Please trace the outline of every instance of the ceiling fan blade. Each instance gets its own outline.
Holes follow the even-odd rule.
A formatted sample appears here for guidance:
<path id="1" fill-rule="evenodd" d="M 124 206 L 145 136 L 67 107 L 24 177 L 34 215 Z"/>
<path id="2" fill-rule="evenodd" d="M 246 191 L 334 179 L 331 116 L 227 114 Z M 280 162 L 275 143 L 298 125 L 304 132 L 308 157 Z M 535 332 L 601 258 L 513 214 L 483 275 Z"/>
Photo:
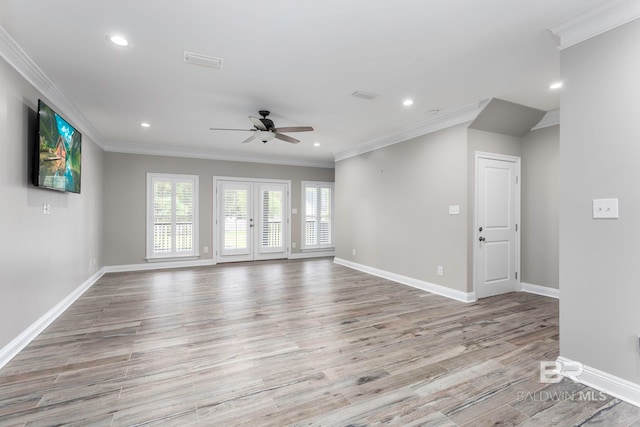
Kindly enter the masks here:
<path id="1" fill-rule="evenodd" d="M 256 134 L 255 133 L 253 134 L 248 138 L 242 141 L 243 145 L 244 143 L 248 143 L 250 142 L 254 139 L 255 139 Z"/>
<path id="2" fill-rule="evenodd" d="M 250 120 L 252 121 L 254 125 L 258 130 L 262 130 L 264 131 L 268 130 L 264 123 L 262 122 L 260 118 L 252 116 L 249 116 Z"/>
<path id="3" fill-rule="evenodd" d="M 274 131 L 279 132 L 299 132 L 314 131 L 313 127 L 309 126 L 298 126 L 296 127 L 284 127 L 273 129 Z"/>
<path id="4" fill-rule="evenodd" d="M 233 131 L 255 131 L 255 129 L 244 129 L 226 128 L 210 128 L 210 130 L 216 130 Z"/>
<path id="5" fill-rule="evenodd" d="M 282 140 L 287 142 L 296 144 L 300 142 L 300 141 L 296 139 L 280 133 L 276 132 L 275 134 L 275 138 Z"/>

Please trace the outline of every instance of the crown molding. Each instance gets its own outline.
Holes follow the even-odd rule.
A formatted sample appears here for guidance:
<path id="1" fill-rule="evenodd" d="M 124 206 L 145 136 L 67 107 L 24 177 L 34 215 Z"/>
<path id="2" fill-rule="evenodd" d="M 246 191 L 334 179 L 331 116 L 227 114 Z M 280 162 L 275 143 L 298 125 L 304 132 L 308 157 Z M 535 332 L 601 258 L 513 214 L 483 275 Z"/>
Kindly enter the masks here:
<path id="1" fill-rule="evenodd" d="M 532 131 L 560 124 L 560 109 L 555 109 L 546 112 L 546 113 L 540 121 L 530 130 Z"/>
<path id="2" fill-rule="evenodd" d="M 104 151 L 137 154 L 222 160 L 255 163 L 312 167 L 335 168 L 335 163 L 331 160 L 293 160 L 285 158 L 246 157 L 241 155 L 235 155 L 175 146 L 162 148 L 155 146 L 117 142 L 108 142 L 67 98 L 62 92 L 44 72 L 29 56 L 2 25 L 0 25 L 0 56 L 48 100 L 51 104 L 83 133 L 95 143 Z"/>
<path id="3" fill-rule="evenodd" d="M 331 160 L 309 160 L 278 158 L 271 158 L 263 156 L 238 155 L 234 154 L 218 152 L 212 150 L 173 146 L 152 146 L 145 144 L 137 144 L 122 142 L 110 142 L 103 147 L 103 151 L 116 153 L 149 155 L 188 158 L 215 160 L 239 162 L 293 166 L 328 168 L 335 169 L 335 162 Z"/>
<path id="4" fill-rule="evenodd" d="M 627 23 L 640 17 L 640 0 L 614 0 L 592 9 L 588 10 L 569 19 L 551 28 L 549 30 L 560 38 L 560 44 L 559 49 L 562 50 Z"/>
<path id="5" fill-rule="evenodd" d="M 99 133 L 74 105 L 67 99 L 61 91 L 48 77 L 44 72 L 29 56 L 2 25 L 0 25 L 0 55 L 20 74 L 46 98 L 54 105 L 56 110 L 62 114 L 72 123 L 85 135 L 102 148 L 104 145 L 104 139 Z"/>
<path id="6" fill-rule="evenodd" d="M 413 138 L 431 133 L 460 124 L 474 120 L 486 105 L 488 100 L 477 102 L 465 106 L 442 111 L 437 116 L 387 135 L 376 138 L 339 152 L 334 154 L 336 162 L 385 147 L 399 143 Z"/>

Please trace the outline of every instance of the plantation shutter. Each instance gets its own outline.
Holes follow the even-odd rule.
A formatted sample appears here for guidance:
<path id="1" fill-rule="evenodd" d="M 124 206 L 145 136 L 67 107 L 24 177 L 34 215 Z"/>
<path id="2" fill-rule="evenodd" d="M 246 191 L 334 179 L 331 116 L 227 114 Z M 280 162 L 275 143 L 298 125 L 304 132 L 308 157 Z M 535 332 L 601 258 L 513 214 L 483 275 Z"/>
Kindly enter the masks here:
<path id="1" fill-rule="evenodd" d="M 153 252 L 156 254 L 166 254 L 172 252 L 172 213 L 173 209 L 172 184 L 170 181 L 154 180 L 153 187 Z"/>
<path id="2" fill-rule="evenodd" d="M 249 211 L 250 195 L 249 193 L 251 186 L 246 184 L 237 184 L 225 183 L 221 186 L 222 196 L 222 221 L 224 221 L 223 228 L 223 241 L 222 254 L 224 255 L 249 253 L 250 245 L 250 235 L 249 231 L 250 225 Z"/>
<path id="3" fill-rule="evenodd" d="M 147 258 L 164 258 L 188 256 L 195 256 L 197 252 L 197 176 L 185 175 L 148 174 L 148 203 L 147 252 Z"/>
<path id="4" fill-rule="evenodd" d="M 305 200 L 305 246 L 312 246 L 317 245 L 318 241 L 317 231 L 318 229 L 317 224 L 318 202 L 318 188 L 309 186 L 305 190 L 306 197 Z"/>
<path id="5" fill-rule="evenodd" d="M 176 182 L 176 220 L 175 224 L 176 230 L 176 252 L 189 252 L 193 251 L 193 233 L 194 217 L 193 213 L 194 187 L 193 182 Z"/>
<path id="6" fill-rule="evenodd" d="M 332 243 L 332 220 L 331 216 L 332 208 L 331 204 L 332 202 L 331 188 L 323 187 L 318 190 L 320 191 L 319 216 L 320 220 L 318 236 L 318 243 L 321 245 L 328 245 Z"/>
<path id="7" fill-rule="evenodd" d="M 329 183 L 325 183 L 303 182 L 304 190 L 304 216 L 305 220 L 304 229 L 304 248 L 310 249 L 315 248 L 330 247 L 334 247 L 333 234 L 333 184 Z"/>
<path id="8" fill-rule="evenodd" d="M 280 190 L 262 190 L 262 248 L 281 248 L 283 245 L 283 236 L 282 232 L 283 220 L 283 192 Z"/>

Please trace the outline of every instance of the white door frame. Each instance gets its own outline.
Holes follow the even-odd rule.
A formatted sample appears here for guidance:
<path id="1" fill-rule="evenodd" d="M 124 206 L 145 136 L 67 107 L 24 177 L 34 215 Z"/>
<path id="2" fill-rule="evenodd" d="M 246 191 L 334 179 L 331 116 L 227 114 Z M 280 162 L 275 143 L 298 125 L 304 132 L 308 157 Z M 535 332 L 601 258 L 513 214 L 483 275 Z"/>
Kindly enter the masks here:
<path id="1" fill-rule="evenodd" d="M 218 217 L 218 197 L 217 190 L 219 181 L 232 181 L 247 182 L 255 184 L 259 183 L 272 184 L 285 184 L 287 187 L 287 207 L 285 211 L 286 227 L 285 246 L 284 256 L 289 259 L 291 252 L 291 180 L 266 179 L 258 178 L 235 177 L 227 176 L 213 176 L 213 188 L 212 201 L 213 217 L 212 225 L 213 259 L 214 265 L 218 263 L 218 259 L 220 255 L 218 252 L 219 248 Z"/>
<path id="2" fill-rule="evenodd" d="M 473 242 L 473 288 L 477 298 L 478 262 L 478 243 L 480 235 L 478 229 L 478 217 L 479 169 L 479 159 L 485 159 L 514 162 L 516 166 L 516 174 L 517 178 L 516 187 L 516 221 L 517 227 L 515 247 L 516 247 L 516 270 L 517 274 L 516 285 L 514 291 L 521 291 L 521 238 L 520 240 L 521 231 L 521 157 L 480 151 L 475 151 L 475 158 L 474 165 L 475 169 L 474 198 L 474 207 L 473 230 L 472 236 Z"/>

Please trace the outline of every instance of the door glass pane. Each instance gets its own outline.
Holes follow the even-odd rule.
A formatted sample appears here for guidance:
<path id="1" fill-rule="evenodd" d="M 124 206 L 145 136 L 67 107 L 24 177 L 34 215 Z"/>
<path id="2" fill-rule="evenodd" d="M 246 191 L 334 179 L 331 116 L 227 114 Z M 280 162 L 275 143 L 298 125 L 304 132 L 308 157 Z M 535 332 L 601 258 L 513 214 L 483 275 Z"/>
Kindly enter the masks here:
<path id="1" fill-rule="evenodd" d="M 278 190 L 264 190 L 261 197 L 262 203 L 262 225 L 261 246 L 268 248 L 279 248 L 283 246 L 282 226 L 283 222 L 283 192 Z"/>
<path id="2" fill-rule="evenodd" d="M 248 191 L 245 189 L 225 189 L 223 195 L 224 237 L 224 249 L 244 249 L 248 248 L 248 212 L 247 208 L 248 204 Z"/>

